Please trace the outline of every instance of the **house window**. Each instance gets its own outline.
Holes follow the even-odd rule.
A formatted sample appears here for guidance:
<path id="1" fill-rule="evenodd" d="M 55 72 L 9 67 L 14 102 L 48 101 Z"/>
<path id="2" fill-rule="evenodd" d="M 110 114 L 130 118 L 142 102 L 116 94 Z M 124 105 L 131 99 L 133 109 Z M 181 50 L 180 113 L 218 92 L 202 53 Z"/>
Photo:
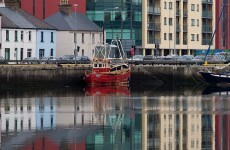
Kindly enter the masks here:
<path id="1" fill-rule="evenodd" d="M 199 41 L 199 34 L 197 34 L 197 41 Z"/>
<path id="2" fill-rule="evenodd" d="M 24 33 L 25 32 L 21 31 L 21 41 L 25 40 L 24 39 L 23 35 Z"/>
<path id="3" fill-rule="evenodd" d="M 5 48 L 5 60 L 10 60 L 10 48 Z"/>
<path id="4" fill-rule="evenodd" d="M 195 4 L 191 4 L 191 11 L 195 11 Z"/>
<path id="5" fill-rule="evenodd" d="M 195 26 L 195 19 L 191 19 L 191 26 Z"/>
<path id="6" fill-rule="evenodd" d="M 31 31 L 29 31 L 29 41 L 31 41 Z"/>
<path id="7" fill-rule="evenodd" d="M 18 122 L 16 118 L 15 121 L 14 127 L 15 131 L 17 131 L 17 127 L 18 125 L 17 124 Z"/>
<path id="8" fill-rule="evenodd" d="M 82 49 L 82 56 L 84 56 L 84 49 Z"/>
<path id="9" fill-rule="evenodd" d="M 84 43 L 84 33 L 82 33 L 82 43 Z"/>
<path id="10" fill-rule="evenodd" d="M 172 18 L 169 18 L 169 24 L 171 27 L 172 23 Z"/>
<path id="11" fill-rule="evenodd" d="M 169 33 L 169 40 L 172 40 L 172 33 Z"/>
<path id="12" fill-rule="evenodd" d="M 27 56 L 28 58 L 31 57 L 32 49 L 27 49 Z"/>
<path id="13" fill-rule="evenodd" d="M 19 41 L 18 40 L 18 31 L 15 31 L 15 42 Z"/>
<path id="14" fill-rule="evenodd" d="M 31 119 L 29 119 L 28 122 L 28 127 L 30 131 L 31 128 Z"/>
<path id="15" fill-rule="evenodd" d="M 191 34 L 191 41 L 195 41 L 195 34 Z"/>
<path id="16" fill-rule="evenodd" d="M 42 31 L 41 34 L 41 42 L 44 42 L 44 36 Z"/>
<path id="17" fill-rule="evenodd" d="M 23 48 L 21 48 L 20 53 L 20 60 L 23 60 Z"/>
<path id="18" fill-rule="evenodd" d="M 21 125 L 21 130 L 23 130 L 23 120 L 21 120 L 20 127 Z"/>
<path id="19" fill-rule="evenodd" d="M 53 37 L 53 32 L 51 32 L 51 42 L 53 43 L 54 42 Z"/>
<path id="20" fill-rule="evenodd" d="M 53 56 L 53 49 L 51 49 L 50 52 L 50 56 Z"/>
<path id="21" fill-rule="evenodd" d="M 172 2 L 169 2 L 169 9 L 172 9 Z"/>
<path id="22" fill-rule="evenodd" d="M 100 36 L 100 44 L 103 40 L 103 38 L 101 37 L 103 37 L 101 33 Z"/>
<path id="23" fill-rule="evenodd" d="M 43 130 L 43 117 L 40 118 L 41 127 Z"/>
<path id="24" fill-rule="evenodd" d="M 76 43 L 77 34 L 75 32 L 74 35 L 74 43 Z"/>
<path id="25" fill-rule="evenodd" d="M 197 19 L 197 26 L 199 26 L 199 19 Z"/>
<path id="26" fill-rule="evenodd" d="M 92 37 L 92 43 L 95 44 L 95 34 L 93 32 Z"/>
<path id="27" fill-rule="evenodd" d="M 6 119 L 6 132 L 10 131 L 9 130 L 9 119 Z"/>
<path id="28" fill-rule="evenodd" d="M 168 18 L 164 17 L 164 25 L 167 25 L 167 19 Z"/>
<path id="29" fill-rule="evenodd" d="M 199 12 L 199 4 L 197 4 L 197 12 Z"/>
<path id="30" fill-rule="evenodd" d="M 9 30 L 6 30 L 6 41 L 9 41 Z"/>
<path id="31" fill-rule="evenodd" d="M 167 40 L 167 33 L 164 33 L 164 40 Z"/>
<path id="32" fill-rule="evenodd" d="M 45 57 L 44 56 L 45 50 L 43 49 L 39 49 L 39 58 Z"/>
<path id="33" fill-rule="evenodd" d="M 164 9 L 167 9 L 167 2 L 164 2 Z"/>

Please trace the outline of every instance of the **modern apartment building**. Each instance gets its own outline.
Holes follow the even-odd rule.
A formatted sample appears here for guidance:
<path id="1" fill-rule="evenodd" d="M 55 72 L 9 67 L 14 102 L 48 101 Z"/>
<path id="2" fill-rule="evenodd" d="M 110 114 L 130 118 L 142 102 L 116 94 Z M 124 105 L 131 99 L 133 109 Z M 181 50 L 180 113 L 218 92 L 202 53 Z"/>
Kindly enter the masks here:
<path id="1" fill-rule="evenodd" d="M 141 25 L 142 18 L 141 13 L 142 15 L 142 0 L 117 1 L 111 0 L 87 0 L 86 3 L 86 13 L 87 17 L 93 21 L 102 28 L 106 31 L 106 42 L 110 44 L 111 40 L 117 37 L 121 39 L 123 47 L 125 51 L 129 51 L 133 44 L 137 47 L 135 48 L 141 48 L 142 40 L 142 23 Z"/>
<path id="2" fill-rule="evenodd" d="M 221 13 L 223 7 L 224 7 L 223 11 L 223 15 L 221 16 L 221 20 L 217 29 L 216 34 L 216 49 L 230 50 L 230 0 L 216 0 L 216 19 L 218 22 L 218 19 Z M 224 1 L 225 3 L 225 4 L 223 3 Z"/>
<path id="3" fill-rule="evenodd" d="M 182 0 L 147 0 L 142 2 L 142 43 L 143 55 L 149 55 L 151 54 L 163 56 L 175 54 L 179 55 L 188 54 L 195 54 L 199 51 L 203 52 L 208 49 L 211 37 L 215 27 L 215 15 L 213 15 L 215 11 L 215 1 L 211 0 L 194 1 Z M 212 42 L 211 49 L 215 49 L 215 44 L 216 43 Z"/>

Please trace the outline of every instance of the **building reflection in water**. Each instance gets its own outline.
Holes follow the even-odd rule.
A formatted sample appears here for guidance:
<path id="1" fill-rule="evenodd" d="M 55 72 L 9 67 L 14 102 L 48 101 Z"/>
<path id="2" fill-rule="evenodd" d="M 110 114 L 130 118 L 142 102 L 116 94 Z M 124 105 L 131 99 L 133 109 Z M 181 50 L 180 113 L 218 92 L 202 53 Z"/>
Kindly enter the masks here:
<path id="1" fill-rule="evenodd" d="M 152 149 L 223 149 L 227 150 L 230 149 L 230 119 L 229 121 L 230 101 L 228 95 L 168 96 L 149 97 L 142 95 L 133 98 L 128 87 L 86 87 L 84 90 L 84 96 L 80 95 L 68 95 L 60 97 L 12 98 L 2 98 L 0 102 L 1 120 L 1 149 L 14 149 L 14 148 L 26 150 L 39 149 L 49 150 L 62 149 L 123 149 L 127 150 Z"/>

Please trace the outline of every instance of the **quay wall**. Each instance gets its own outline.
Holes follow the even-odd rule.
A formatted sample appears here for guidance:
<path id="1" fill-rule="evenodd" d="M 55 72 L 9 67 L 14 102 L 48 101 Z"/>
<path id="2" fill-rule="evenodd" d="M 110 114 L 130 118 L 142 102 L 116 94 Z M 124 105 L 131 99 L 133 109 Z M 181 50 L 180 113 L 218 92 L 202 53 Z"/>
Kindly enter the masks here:
<path id="1" fill-rule="evenodd" d="M 86 71 L 89 72 L 92 68 L 89 66 L 81 66 L 67 65 L 63 66 L 49 65 L 2 65 L 0 68 L 0 84 L 1 86 L 10 84 L 14 85 L 33 84 L 38 84 L 42 85 L 55 84 L 59 85 L 67 84 L 65 85 L 72 84 L 78 85 L 82 84 L 82 79 Z M 200 66 L 192 66 L 194 67 L 188 66 L 153 66 L 149 65 L 149 66 L 145 65 L 145 66 L 139 65 L 141 66 L 132 66 L 132 71 L 131 80 L 130 84 L 134 86 L 138 85 L 141 86 L 159 84 L 195 84 L 203 80 L 197 72 L 200 70 Z"/>

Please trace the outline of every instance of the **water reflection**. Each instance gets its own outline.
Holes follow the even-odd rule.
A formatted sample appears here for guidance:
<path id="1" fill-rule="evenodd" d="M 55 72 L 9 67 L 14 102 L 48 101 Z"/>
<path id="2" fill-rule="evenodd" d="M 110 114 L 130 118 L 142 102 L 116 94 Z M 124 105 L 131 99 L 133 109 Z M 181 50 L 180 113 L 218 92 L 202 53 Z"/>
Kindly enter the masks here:
<path id="1" fill-rule="evenodd" d="M 104 149 L 144 150 L 149 149 L 230 149 L 230 100 L 226 91 L 217 91 L 205 95 L 195 94 L 166 94 L 157 89 L 152 89 L 147 91 L 143 90 L 138 92 L 128 87 L 121 86 L 117 87 L 86 87 L 83 89 L 63 89 L 45 90 L 38 94 L 29 94 L 13 95 L 8 91 L 7 97 L 2 95 L 0 101 L 1 121 L 0 140 L 2 150 L 19 149 L 26 150 L 41 149 L 45 150 L 66 149 L 72 150 L 76 149 L 80 150 L 89 149 L 91 150 Z M 190 93 L 181 90 L 179 93 Z M 196 92 L 201 93 L 204 91 Z"/>

